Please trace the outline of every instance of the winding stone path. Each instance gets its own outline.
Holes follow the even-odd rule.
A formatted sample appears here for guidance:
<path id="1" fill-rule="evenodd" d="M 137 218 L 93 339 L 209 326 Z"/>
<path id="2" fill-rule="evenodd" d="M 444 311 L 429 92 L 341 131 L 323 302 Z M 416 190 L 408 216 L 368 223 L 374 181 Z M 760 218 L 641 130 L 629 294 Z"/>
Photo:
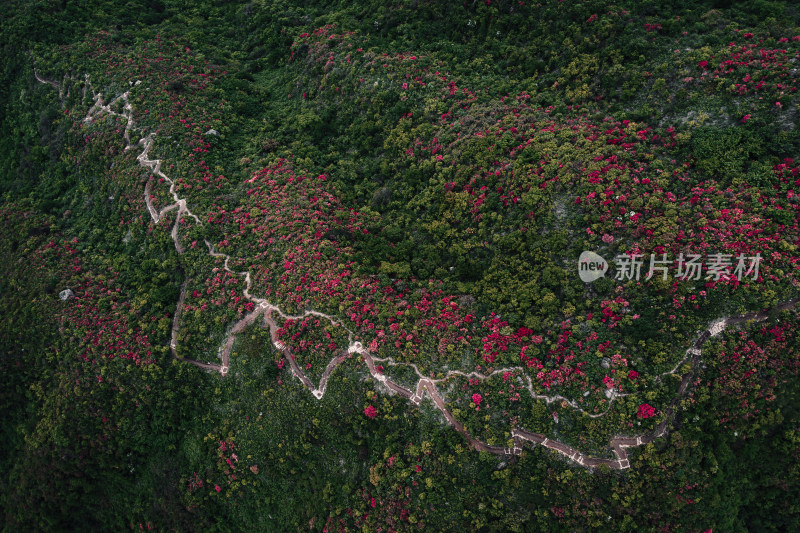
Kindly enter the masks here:
<path id="1" fill-rule="evenodd" d="M 255 309 L 236 322 L 226 336 L 220 351 L 221 364 L 204 363 L 178 355 L 178 336 L 187 284 L 183 282 L 172 324 L 170 347 L 173 357 L 204 369 L 216 371 L 224 376 L 229 372 L 230 355 L 237 334 L 263 316 L 263 325 L 269 329 L 273 344 L 289 364 L 291 373 L 318 399 L 323 399 L 329 378 L 337 367 L 357 353 L 365 363 L 371 378 L 418 407 L 427 395 L 449 424 L 462 435 L 473 449 L 503 456 L 520 455 L 526 442 L 553 450 L 581 466 L 589 468 L 604 465 L 613 469 L 626 469 L 631 467 L 627 449 L 648 444 L 665 435 L 678 410 L 678 406 L 693 379 L 701 357 L 703 343 L 724 331 L 729 325 L 766 319 L 771 312 L 787 310 L 795 306 L 800 300 L 796 298 L 779 304 L 772 309 L 716 319 L 701 333 L 676 366 L 658 377 L 674 374 L 689 360 L 689 369 L 681 378 L 677 393 L 664 412 L 664 418 L 652 432 L 631 436 L 615 436 L 608 443 L 616 458 L 590 457 L 566 444 L 520 427 L 510 426 L 509 447 L 491 445 L 472 436 L 447 408 L 437 386 L 456 376 L 477 378 L 483 380 L 503 372 L 523 371 L 522 367 L 503 368 L 486 375 L 476 372 L 449 371 L 443 378 L 435 379 L 423 376 L 416 365 L 409 363 L 396 363 L 390 358 L 376 358 L 357 341 L 354 333 L 333 317 L 317 311 L 310 311 L 294 316 L 283 313 L 280 308 L 264 299 L 252 296 L 250 272 L 234 272 L 229 266 L 230 256 L 216 252 L 211 243 L 205 240 L 211 257 L 224 259 L 224 270 L 245 280 L 244 297 L 257 305 Z M 127 91 L 105 105 L 102 94 L 94 91 L 87 75 L 83 81 L 84 98 L 87 89 L 92 92 L 94 103 L 82 121 L 88 125 L 104 113 L 120 117 L 127 121 L 123 136 L 126 142 L 125 151 L 141 145 L 142 150 L 137 157 L 138 164 L 153 173 L 144 188 L 144 200 L 152 220 L 157 224 L 168 212 L 178 209 L 171 234 L 178 255 L 185 251 L 178 234 L 180 222 L 185 215 L 201 225 L 200 219 L 189 210 L 185 199 L 179 197 L 173 181 L 161 171 L 161 161 L 147 157 L 156 135 L 151 133 L 132 144 L 129 133 L 135 129 L 132 109 Z M 333 325 L 344 327 L 348 334 L 349 347 L 332 356 L 317 386 L 308 378 L 293 357 L 289 349 L 278 339 L 276 318 L 299 320 L 308 316 L 315 316 L 327 320 Z M 376 369 L 375 362 L 383 362 L 390 366 L 411 366 L 419 378 L 413 391 L 395 382 Z M 613 395 L 605 412 L 592 414 L 585 412 L 575 401 L 559 395 L 548 396 L 535 393 L 530 375 L 521 372 L 527 381 L 527 389 L 532 398 L 546 403 L 563 402 L 587 416 L 595 418 L 607 413 L 614 399 L 627 396 L 623 394 Z M 152 176 L 163 178 L 168 184 L 174 203 L 158 211 L 153 205 L 150 197 Z M 60 84 L 42 77 L 34 70 L 36 79 L 57 89 L 61 99 L 66 80 Z M 124 103 L 122 113 L 114 112 L 111 107 L 119 101 Z"/>

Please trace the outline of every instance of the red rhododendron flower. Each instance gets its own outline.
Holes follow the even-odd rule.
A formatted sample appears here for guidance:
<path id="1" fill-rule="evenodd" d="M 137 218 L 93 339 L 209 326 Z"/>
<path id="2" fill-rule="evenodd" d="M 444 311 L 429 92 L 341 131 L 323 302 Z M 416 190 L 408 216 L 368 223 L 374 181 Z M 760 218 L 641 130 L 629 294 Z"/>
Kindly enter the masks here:
<path id="1" fill-rule="evenodd" d="M 472 398 L 473 404 L 474 402 L 476 406 L 479 406 L 482 401 L 482 396 L 479 394 L 475 393 L 476 394 L 473 394 Z"/>
<path id="2" fill-rule="evenodd" d="M 646 419 L 656 415 L 656 410 L 651 406 L 646 403 L 641 403 L 638 409 L 637 417 L 641 419 Z"/>
<path id="3" fill-rule="evenodd" d="M 375 418 L 377 415 L 377 411 L 375 407 L 371 405 L 368 405 L 364 410 L 365 415 L 370 418 Z"/>

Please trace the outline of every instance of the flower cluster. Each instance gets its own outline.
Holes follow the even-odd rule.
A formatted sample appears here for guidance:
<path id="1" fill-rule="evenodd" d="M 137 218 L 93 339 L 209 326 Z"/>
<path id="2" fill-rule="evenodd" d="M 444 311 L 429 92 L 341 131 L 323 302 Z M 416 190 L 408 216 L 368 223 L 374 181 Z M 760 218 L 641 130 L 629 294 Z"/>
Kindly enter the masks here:
<path id="1" fill-rule="evenodd" d="M 645 419 L 650 418 L 656 415 L 656 411 L 653 407 L 646 403 L 643 403 L 639 405 L 637 412 L 637 417 L 641 419 Z"/>

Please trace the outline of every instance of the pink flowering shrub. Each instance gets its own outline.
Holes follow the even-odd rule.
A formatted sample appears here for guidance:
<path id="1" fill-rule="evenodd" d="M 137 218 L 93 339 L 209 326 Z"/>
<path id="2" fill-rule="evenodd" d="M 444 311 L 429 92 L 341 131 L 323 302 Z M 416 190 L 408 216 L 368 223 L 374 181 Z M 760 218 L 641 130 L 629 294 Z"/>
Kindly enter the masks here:
<path id="1" fill-rule="evenodd" d="M 639 405 L 637 412 L 637 417 L 641 419 L 645 419 L 650 418 L 656 415 L 656 411 L 653 407 L 646 403 L 643 403 Z"/>

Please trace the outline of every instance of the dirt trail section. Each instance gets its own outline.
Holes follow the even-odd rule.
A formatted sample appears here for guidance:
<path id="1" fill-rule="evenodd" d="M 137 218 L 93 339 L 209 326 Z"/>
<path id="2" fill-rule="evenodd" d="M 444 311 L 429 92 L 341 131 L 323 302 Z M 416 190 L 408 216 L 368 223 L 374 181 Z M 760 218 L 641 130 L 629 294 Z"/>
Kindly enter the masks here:
<path id="1" fill-rule="evenodd" d="M 289 364 L 292 373 L 318 400 L 323 398 L 329 378 L 338 365 L 357 354 L 365 363 L 371 377 L 393 392 L 419 407 L 426 394 L 451 426 L 462 435 L 473 449 L 503 456 L 520 455 L 526 442 L 553 450 L 584 467 L 606 466 L 613 469 L 626 469 L 630 467 L 627 449 L 644 445 L 663 436 L 676 415 L 680 401 L 686 393 L 699 365 L 703 344 L 711 338 L 720 335 L 729 325 L 753 321 L 764 321 L 772 312 L 786 310 L 795 306 L 800 299 L 792 299 L 770 309 L 732 317 L 722 317 L 711 322 L 699 336 L 674 368 L 658 377 L 674 374 L 689 361 L 689 370 L 682 376 L 676 395 L 664 411 L 666 417 L 652 432 L 633 436 L 616 436 L 608 443 L 616 458 L 590 457 L 563 443 L 519 427 L 510 427 L 510 447 L 493 446 L 472 436 L 463 425 L 449 412 L 437 386 L 456 376 L 473 377 L 482 380 L 499 373 L 522 370 L 521 367 L 503 368 L 486 375 L 474 372 L 449 371 L 444 378 L 434 379 L 423 376 L 414 364 L 396 363 L 390 358 L 376 358 L 355 339 L 355 334 L 332 316 L 316 311 L 309 311 L 297 316 L 286 315 L 278 307 L 264 299 L 250 294 L 251 282 L 250 272 L 234 272 L 229 266 L 230 256 L 216 252 L 210 242 L 204 241 L 211 256 L 224 259 L 224 269 L 231 274 L 244 278 L 246 287 L 243 292 L 244 297 L 255 304 L 256 308 L 235 324 L 227 334 L 219 353 L 221 364 L 204 363 L 179 356 L 177 342 L 187 283 L 182 285 L 171 330 L 170 350 L 175 358 L 204 369 L 213 370 L 224 376 L 229 372 L 229 359 L 236 335 L 263 315 L 263 325 L 269 329 L 272 342 Z M 91 91 L 94 102 L 83 120 L 87 125 L 103 114 L 118 116 L 126 120 L 124 135 L 126 151 L 137 146 L 143 147 L 137 159 L 139 165 L 150 170 L 152 174 L 144 189 L 144 200 L 153 221 L 157 223 L 170 211 L 177 210 L 171 234 L 177 253 L 182 254 L 184 250 L 178 234 L 179 223 L 183 217 L 191 217 L 198 225 L 203 223 L 189 210 L 185 199 L 178 197 L 174 183 L 161 169 L 161 161 L 147 157 L 156 136 L 151 132 L 134 143 L 130 139 L 130 133 L 136 130 L 128 91 L 105 104 L 102 93 L 94 92 L 88 77 L 78 80 L 64 77 L 82 83 L 84 98 L 87 90 Z M 293 357 L 289 349 L 278 340 L 276 318 L 299 320 L 311 315 L 319 317 L 348 330 L 349 347 L 332 356 L 317 386 L 308 378 Z M 391 366 L 405 365 L 413 368 L 419 379 L 413 391 L 393 381 L 375 367 L 375 361 Z M 160 211 L 156 210 L 150 199 L 151 180 L 155 176 L 162 178 L 169 184 L 169 190 L 174 202 Z M 565 402 L 575 410 L 584 412 L 575 401 L 559 395 L 549 396 L 534 393 L 531 377 L 527 376 L 527 389 L 533 399 L 548 403 Z M 53 86 L 62 98 L 64 84 L 44 78 L 34 70 L 35 77 L 39 82 Z M 606 413 L 614 399 L 625 395 L 620 394 L 611 398 L 605 412 L 593 414 L 584 413 L 591 417 L 600 417 Z M 123 105 L 123 113 L 116 113 L 111 107 L 121 101 Z"/>

